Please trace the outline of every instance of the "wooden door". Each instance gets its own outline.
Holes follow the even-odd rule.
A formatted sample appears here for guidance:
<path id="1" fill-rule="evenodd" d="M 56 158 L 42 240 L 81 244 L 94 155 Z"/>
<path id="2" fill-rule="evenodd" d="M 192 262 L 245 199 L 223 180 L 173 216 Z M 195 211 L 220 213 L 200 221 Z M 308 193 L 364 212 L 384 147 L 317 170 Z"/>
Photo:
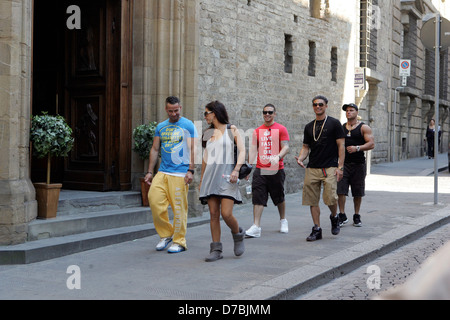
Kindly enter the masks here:
<path id="1" fill-rule="evenodd" d="M 110 190 L 125 190 L 130 188 L 130 158 L 131 148 L 130 137 L 131 133 L 129 117 L 130 105 L 129 93 L 130 87 L 128 80 L 132 69 L 123 67 L 130 65 L 130 54 L 126 55 L 127 60 L 123 61 L 124 52 L 128 52 L 131 47 L 131 23 L 129 23 L 130 5 L 128 0 L 57 0 L 57 15 L 63 19 L 55 19 L 56 28 L 60 30 L 56 39 L 57 52 L 48 52 L 59 56 L 54 58 L 60 61 L 55 74 L 48 77 L 57 77 L 48 81 L 56 83 L 56 111 L 64 116 L 73 130 L 75 140 L 74 147 L 55 176 L 62 176 L 63 188 L 85 190 L 105 191 Z M 67 24 L 73 14 L 79 14 L 78 27 Z M 69 6 L 76 6 L 78 13 L 68 10 Z M 124 29 L 121 28 L 124 16 L 127 23 Z M 45 54 L 41 48 L 41 55 Z M 35 5 L 39 0 L 35 0 Z"/>

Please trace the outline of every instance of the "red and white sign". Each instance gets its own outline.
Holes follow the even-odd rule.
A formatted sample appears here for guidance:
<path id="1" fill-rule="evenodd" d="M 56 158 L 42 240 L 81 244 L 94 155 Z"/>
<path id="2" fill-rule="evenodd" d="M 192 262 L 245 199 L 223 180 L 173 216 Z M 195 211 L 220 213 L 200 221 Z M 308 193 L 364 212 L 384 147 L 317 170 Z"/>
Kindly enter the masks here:
<path id="1" fill-rule="evenodd" d="M 402 59 L 400 60 L 399 75 L 402 76 L 410 76 L 411 64 L 411 60 L 406 59 Z"/>

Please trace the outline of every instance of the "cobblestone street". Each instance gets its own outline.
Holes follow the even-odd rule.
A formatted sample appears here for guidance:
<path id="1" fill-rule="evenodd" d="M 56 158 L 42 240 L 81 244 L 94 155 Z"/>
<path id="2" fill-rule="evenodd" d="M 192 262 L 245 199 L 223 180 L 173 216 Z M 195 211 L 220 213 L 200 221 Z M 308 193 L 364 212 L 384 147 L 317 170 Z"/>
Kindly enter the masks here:
<path id="1" fill-rule="evenodd" d="M 381 294 L 386 290 L 403 283 L 417 270 L 424 261 L 441 247 L 448 241 L 450 241 L 450 224 L 447 224 L 404 246 L 361 267 L 348 274 L 341 277 L 323 286 L 317 288 L 297 298 L 299 300 L 367 300 L 372 299 Z M 379 267 L 380 273 L 380 289 L 370 289 L 367 281 L 374 272 L 367 268 L 371 266 L 375 266 Z M 343 228 L 353 228 L 348 225 Z"/>

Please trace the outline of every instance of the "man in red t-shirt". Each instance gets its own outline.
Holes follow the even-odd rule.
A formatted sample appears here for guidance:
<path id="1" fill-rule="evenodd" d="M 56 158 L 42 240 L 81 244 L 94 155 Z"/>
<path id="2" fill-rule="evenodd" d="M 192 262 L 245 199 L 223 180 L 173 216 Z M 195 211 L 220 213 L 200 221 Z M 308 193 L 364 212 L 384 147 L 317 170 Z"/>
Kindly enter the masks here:
<path id="1" fill-rule="evenodd" d="M 269 194 L 274 204 L 278 209 L 280 217 L 280 232 L 284 233 L 288 233 L 288 223 L 285 217 L 285 203 L 284 184 L 285 176 L 283 159 L 289 150 L 289 137 L 287 129 L 274 121 L 276 114 L 275 106 L 271 104 L 267 104 L 263 109 L 264 124 L 254 131 L 249 152 L 249 161 L 254 164 L 256 159 L 256 168 L 253 174 L 252 187 L 252 196 L 254 223 L 246 232 L 246 236 L 256 238 L 261 237 L 261 231 L 260 222 L 263 210 L 267 203 Z"/>

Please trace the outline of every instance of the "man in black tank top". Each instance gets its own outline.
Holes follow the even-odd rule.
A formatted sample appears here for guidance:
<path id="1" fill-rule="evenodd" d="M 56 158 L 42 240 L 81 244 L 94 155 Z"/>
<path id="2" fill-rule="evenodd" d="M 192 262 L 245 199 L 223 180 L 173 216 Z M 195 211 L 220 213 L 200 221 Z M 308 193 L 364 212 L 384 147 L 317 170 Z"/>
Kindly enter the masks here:
<path id="1" fill-rule="evenodd" d="M 339 210 L 340 210 L 339 216 L 340 226 L 348 222 L 345 211 L 346 196 L 351 185 L 354 206 L 353 225 L 359 227 L 361 224 L 360 209 L 362 198 L 365 194 L 366 161 L 364 151 L 370 150 L 374 148 L 374 139 L 371 128 L 358 120 L 358 106 L 352 103 L 346 104 L 341 108 L 346 112 L 347 122 L 343 126 L 345 137 L 345 156 L 343 177 L 338 183 L 337 189 Z"/>

